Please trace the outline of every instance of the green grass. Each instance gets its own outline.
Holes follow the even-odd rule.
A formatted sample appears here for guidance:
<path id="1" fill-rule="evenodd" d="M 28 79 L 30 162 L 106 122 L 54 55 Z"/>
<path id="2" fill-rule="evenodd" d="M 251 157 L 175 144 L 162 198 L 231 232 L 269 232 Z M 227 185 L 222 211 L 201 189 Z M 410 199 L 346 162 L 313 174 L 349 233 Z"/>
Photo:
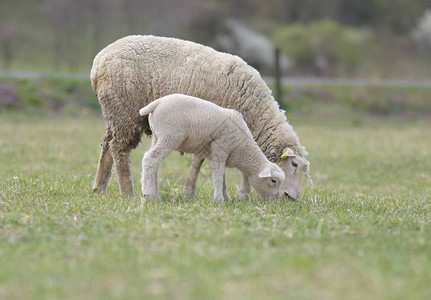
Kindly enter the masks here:
<path id="1" fill-rule="evenodd" d="M 227 299 L 431 299 L 431 121 L 421 120 L 400 121 L 377 119 L 366 119 L 359 122 L 305 118 L 291 120 L 303 143 L 309 150 L 314 186 L 304 185 L 304 193 L 300 201 L 265 201 L 256 196 L 247 201 L 220 204 L 211 202 L 212 186 L 207 165 L 199 181 L 198 198 L 190 202 L 182 199 L 181 190 L 190 162 L 190 156 L 181 157 L 175 153 L 168 157 L 161 170 L 163 201 L 143 203 L 138 199 L 121 198 L 115 176 L 111 182 L 108 196 L 94 195 L 91 188 L 99 152 L 98 144 L 104 132 L 104 121 L 98 118 L 42 117 L 19 113 L 0 113 L 0 299 L 103 299 L 107 298 L 140 299 L 150 296 L 160 298 Z M 146 138 L 143 144 L 132 154 L 135 188 L 139 195 L 140 163 L 144 150 L 149 144 Z M 240 178 L 233 170 L 228 173 L 230 194 L 234 194 Z"/>

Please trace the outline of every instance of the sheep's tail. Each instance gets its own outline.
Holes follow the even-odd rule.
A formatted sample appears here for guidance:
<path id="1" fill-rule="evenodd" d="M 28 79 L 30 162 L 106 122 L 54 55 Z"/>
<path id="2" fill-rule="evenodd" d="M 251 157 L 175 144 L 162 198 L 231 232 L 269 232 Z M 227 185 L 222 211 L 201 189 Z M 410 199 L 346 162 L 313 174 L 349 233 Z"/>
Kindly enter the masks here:
<path id="1" fill-rule="evenodd" d="M 150 103 L 144 107 L 139 110 L 139 114 L 142 116 L 146 116 L 150 114 L 150 113 L 154 111 L 160 102 L 161 98 Z"/>
<path id="2" fill-rule="evenodd" d="M 90 75 L 91 84 L 93 91 L 97 93 L 97 73 L 96 68 L 94 65 L 91 70 Z"/>
<path id="3" fill-rule="evenodd" d="M 100 53 L 94 58 L 92 67 L 90 71 L 90 78 L 91 84 L 93 91 L 97 93 L 98 86 L 99 80 L 103 80 L 106 75 L 106 65 L 105 67 L 101 67 L 102 62 L 99 60 Z"/>

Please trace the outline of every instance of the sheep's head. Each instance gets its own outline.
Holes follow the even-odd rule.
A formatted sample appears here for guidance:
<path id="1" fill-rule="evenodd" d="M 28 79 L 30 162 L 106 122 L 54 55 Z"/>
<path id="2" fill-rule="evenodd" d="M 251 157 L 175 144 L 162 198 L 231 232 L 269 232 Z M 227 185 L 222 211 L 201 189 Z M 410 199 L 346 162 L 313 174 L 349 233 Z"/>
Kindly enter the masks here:
<path id="1" fill-rule="evenodd" d="M 271 198 L 275 199 L 279 198 L 281 194 L 280 190 L 285 178 L 284 172 L 280 167 L 273 163 L 268 163 L 260 172 L 257 176 L 249 178 L 251 182 L 256 191 L 264 198 Z"/>
<path id="2" fill-rule="evenodd" d="M 312 181 L 309 175 L 310 163 L 306 159 L 296 155 L 290 148 L 285 148 L 280 156 L 281 159 L 278 164 L 285 173 L 285 180 L 281 187 L 281 194 L 291 199 L 296 200 L 300 196 L 301 192 L 301 188 L 302 178 L 304 174 L 311 185 Z"/>

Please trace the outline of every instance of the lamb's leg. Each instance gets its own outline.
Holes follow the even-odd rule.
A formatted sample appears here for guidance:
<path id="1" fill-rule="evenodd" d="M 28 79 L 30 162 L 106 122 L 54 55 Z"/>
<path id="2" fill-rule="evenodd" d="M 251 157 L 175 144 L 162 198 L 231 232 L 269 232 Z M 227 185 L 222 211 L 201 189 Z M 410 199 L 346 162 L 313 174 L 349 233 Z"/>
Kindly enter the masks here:
<path id="1" fill-rule="evenodd" d="M 180 143 L 172 143 L 175 145 L 170 145 L 171 143 L 165 141 L 159 140 L 155 143 L 153 139 L 152 148 L 146 152 L 143 158 L 142 163 L 142 173 L 141 182 L 142 192 L 145 197 L 151 199 L 161 199 L 161 197 L 158 182 L 158 170 L 161 163 L 173 150 L 177 148 Z"/>
<path id="2" fill-rule="evenodd" d="M 240 199 L 244 199 L 250 196 L 251 192 L 251 186 L 248 178 L 242 171 L 241 174 L 241 184 L 238 191 L 238 195 Z"/>
<path id="3" fill-rule="evenodd" d="M 158 184 L 157 177 L 158 170 L 159 166 L 159 157 L 152 153 L 151 154 L 151 149 L 145 153 L 142 162 L 141 188 L 144 197 L 150 199 L 156 199 L 161 200 L 161 197 Z"/>
<path id="4" fill-rule="evenodd" d="M 225 180 L 224 182 L 225 166 L 225 161 L 222 161 L 218 159 L 211 159 L 210 162 L 212 177 L 213 178 L 214 192 L 213 200 L 216 201 L 223 201 L 224 199 L 224 192 L 223 187 Z"/>
<path id="5" fill-rule="evenodd" d="M 184 195 L 187 199 L 191 199 L 195 197 L 196 184 L 201 167 L 204 161 L 204 158 L 194 154 L 192 158 L 192 164 L 188 178 L 187 178 L 183 193 Z"/>
<path id="6" fill-rule="evenodd" d="M 121 194 L 132 197 L 134 197 L 132 175 L 131 177 L 130 159 L 131 147 L 126 148 L 119 145 L 114 139 L 110 144 L 111 151 L 114 161 L 116 174 L 119 182 Z"/>
<path id="7" fill-rule="evenodd" d="M 225 199 L 231 202 L 232 202 L 232 200 L 227 190 L 226 178 L 226 174 L 224 174 L 223 177 L 223 195 Z"/>
<path id="8" fill-rule="evenodd" d="M 105 193 L 110 180 L 112 174 L 112 170 L 113 160 L 112 154 L 109 148 L 109 142 L 113 137 L 107 132 L 103 138 L 101 146 L 102 148 L 99 160 L 96 174 L 95 179 L 93 185 L 93 191 Z"/>

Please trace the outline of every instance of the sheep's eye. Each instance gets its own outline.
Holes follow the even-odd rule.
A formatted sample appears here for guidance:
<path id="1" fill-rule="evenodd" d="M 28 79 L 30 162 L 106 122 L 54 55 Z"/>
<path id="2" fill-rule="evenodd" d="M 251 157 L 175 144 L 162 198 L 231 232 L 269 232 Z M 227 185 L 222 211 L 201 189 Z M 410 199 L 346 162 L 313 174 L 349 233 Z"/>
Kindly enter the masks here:
<path id="1" fill-rule="evenodd" d="M 273 179 L 271 179 L 271 182 L 275 184 L 277 183 L 277 180 Z"/>
<path id="2" fill-rule="evenodd" d="M 296 168 L 298 167 L 298 164 L 294 161 L 292 161 L 292 166 Z"/>

